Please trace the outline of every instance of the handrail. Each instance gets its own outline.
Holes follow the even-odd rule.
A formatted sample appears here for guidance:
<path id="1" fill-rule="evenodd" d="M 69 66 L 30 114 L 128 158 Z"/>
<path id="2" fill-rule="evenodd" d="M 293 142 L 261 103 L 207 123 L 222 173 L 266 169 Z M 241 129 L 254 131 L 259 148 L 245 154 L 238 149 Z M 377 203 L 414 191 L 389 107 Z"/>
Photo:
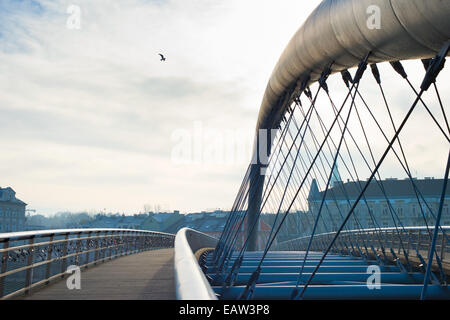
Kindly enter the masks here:
<path id="1" fill-rule="evenodd" d="M 177 232 L 175 240 L 175 271 L 176 293 L 178 300 L 217 300 L 217 297 L 210 285 L 197 260 L 195 254 L 198 250 L 208 248 L 214 248 L 217 243 L 217 239 L 191 229 L 184 228 Z"/>
<path id="2" fill-rule="evenodd" d="M 342 234 L 349 233 L 374 232 L 387 231 L 397 231 L 398 228 L 392 227 L 385 227 L 381 228 L 372 228 L 362 229 L 344 230 L 340 233 Z M 423 231 L 427 231 L 435 229 L 431 227 L 419 226 L 414 226 L 412 227 L 402 227 L 401 229 L 408 230 Z M 309 236 L 305 236 L 301 237 L 285 241 L 280 243 L 286 243 L 292 241 L 303 239 L 308 239 L 311 237 Z M 333 235 L 336 233 L 334 232 L 329 232 L 325 233 L 322 233 L 315 236 L 315 237 L 318 236 Z M 447 230 L 450 231 L 450 226 L 442 226 L 440 229 L 447 231 Z"/>
<path id="3" fill-rule="evenodd" d="M 74 265 L 83 268 L 118 257 L 152 249 L 173 247 L 175 235 L 171 234 L 151 231 L 127 229 L 110 229 L 66 229 L 31 231 L 0 234 L 0 243 L 4 244 L 0 251 L 0 299 L 7 299 L 23 293 L 27 294 L 32 289 L 38 286 L 47 284 L 51 281 L 65 276 L 67 266 Z"/>
<path id="4" fill-rule="evenodd" d="M 345 253 L 347 250 L 343 244 L 348 240 L 350 243 L 351 237 L 365 235 L 366 241 L 373 244 L 378 254 L 382 245 L 384 249 L 391 249 L 400 256 L 405 255 L 400 248 L 403 247 L 409 257 L 428 257 L 427 254 L 430 248 L 430 239 L 423 234 L 428 234 L 429 228 L 424 227 L 408 227 L 402 228 L 402 232 L 398 235 L 396 228 L 392 227 L 342 231 L 338 239 L 331 250 L 338 253 Z M 450 264 L 450 244 L 443 232 L 447 235 L 450 231 L 450 226 L 442 226 L 439 230 L 439 241 L 436 249 L 442 262 L 446 264 Z M 311 236 L 304 236 L 298 238 L 278 243 L 273 249 L 275 251 L 301 251 L 306 249 Z M 331 232 L 315 235 L 311 250 L 324 251 L 328 244 L 327 240 L 330 241 L 336 232 Z M 350 254 L 360 254 L 364 252 L 352 252 Z M 374 252 L 367 252 L 370 255 Z"/>
<path id="5" fill-rule="evenodd" d="M 0 233 L 0 243 L 4 242 L 6 238 L 7 240 L 17 239 L 28 239 L 31 237 L 44 237 L 53 235 L 70 234 L 74 234 L 90 232 L 105 232 L 116 231 L 125 232 L 123 231 L 133 232 L 137 231 L 142 232 L 156 234 L 173 236 L 175 235 L 167 233 L 152 231 L 131 229 L 109 228 L 73 228 L 71 229 L 54 229 L 31 231 L 26 231 L 6 233 Z"/>

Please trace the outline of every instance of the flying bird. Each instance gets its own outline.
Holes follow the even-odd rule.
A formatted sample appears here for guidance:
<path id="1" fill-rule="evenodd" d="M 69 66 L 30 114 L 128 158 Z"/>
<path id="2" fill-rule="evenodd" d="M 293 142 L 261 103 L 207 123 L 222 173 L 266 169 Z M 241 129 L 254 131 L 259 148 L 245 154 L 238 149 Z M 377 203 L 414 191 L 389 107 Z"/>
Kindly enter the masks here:
<path id="1" fill-rule="evenodd" d="M 160 58 L 161 57 L 160 61 L 166 61 L 166 59 L 163 54 L 159 54 Z"/>

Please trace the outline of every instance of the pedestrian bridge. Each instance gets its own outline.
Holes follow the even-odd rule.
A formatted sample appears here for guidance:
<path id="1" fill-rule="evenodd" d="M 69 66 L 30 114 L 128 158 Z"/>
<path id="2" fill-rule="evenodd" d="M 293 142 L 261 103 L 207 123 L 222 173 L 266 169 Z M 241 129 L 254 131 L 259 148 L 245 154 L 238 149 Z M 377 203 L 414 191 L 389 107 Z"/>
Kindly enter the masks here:
<path id="1" fill-rule="evenodd" d="M 84 269 L 81 275 L 81 290 L 69 290 L 66 283 L 67 280 L 62 280 L 39 289 L 33 290 L 28 294 L 17 298 L 19 299 L 34 300 L 53 300 L 57 299 L 68 300 L 176 300 L 173 261 L 174 249 L 155 249 L 115 259 L 105 264 L 91 267 Z"/>
<path id="2" fill-rule="evenodd" d="M 17 298 L 24 299 L 175 299 L 175 292 L 173 260 L 174 256 L 173 245 L 175 236 L 171 234 L 138 230 L 114 229 L 70 229 L 68 230 L 49 230 L 33 232 L 23 232 L 0 234 L 0 258 L 0 298 L 5 299 Z M 75 275 L 74 267 L 79 268 L 81 289 L 66 284 L 72 281 L 70 277 Z"/>
<path id="3" fill-rule="evenodd" d="M 260 108 L 255 133 L 253 155 L 236 196 L 228 222 L 214 249 L 203 253 L 200 262 L 205 277 L 204 298 L 241 299 L 449 299 L 448 282 L 448 236 L 450 220 L 450 189 L 448 183 L 450 164 L 450 127 L 448 117 L 448 68 L 444 67 L 450 48 L 450 2 L 435 0 L 323 0 L 289 41 L 270 77 Z M 284 234 L 296 227 L 301 237 L 287 241 Z M 259 230 L 263 218 L 270 222 L 270 231 Z M 193 294 L 181 289 L 187 298 Z M 418 180 L 417 171 L 424 177 Z M 300 219 L 292 219 L 299 212 Z"/>
<path id="4" fill-rule="evenodd" d="M 182 299 L 450 299 L 448 284 L 449 269 L 450 193 L 448 182 L 450 167 L 450 127 L 448 117 L 448 68 L 444 67 L 450 48 L 450 0 L 324 0 L 294 35 L 281 56 L 269 80 L 257 119 L 252 160 L 248 166 L 220 238 L 215 239 L 190 229 L 183 229 L 176 235 L 130 230 L 62 230 L 0 235 L 1 248 L 0 297 L 9 298 L 25 295 L 29 298 L 93 297 L 152 298 L 175 296 Z M 78 266 L 92 283 L 86 283 L 86 291 L 66 293 L 63 282 L 44 287 L 66 275 L 68 266 Z M 292 227 L 292 214 L 299 212 L 302 218 L 297 223 L 300 237 L 286 241 L 282 231 Z M 265 213 L 272 213 L 269 233 L 258 229 Z M 174 284 L 158 296 L 162 278 Z M 174 268 L 171 280 L 169 269 L 162 266 L 171 264 L 172 251 Z M 127 278 L 140 284 L 133 287 L 127 283 Z M 425 177 L 419 181 L 417 171 Z M 438 175 L 438 179 L 426 178 Z"/>
<path id="5" fill-rule="evenodd" d="M 269 252 L 259 267 L 264 251 L 246 252 L 241 260 L 238 252 L 233 253 L 225 266 L 215 263 L 219 240 L 189 229 L 181 229 L 177 235 L 135 230 L 107 229 L 75 229 L 1 234 L 0 241 L 3 245 L 0 280 L 2 299 L 51 300 L 159 300 L 186 299 L 195 300 L 236 299 L 241 298 L 259 265 L 258 277 L 252 290 L 252 299 L 290 299 L 299 294 L 323 255 L 326 242 L 333 234 L 318 235 L 319 242 L 310 253 L 306 251 L 308 236 L 278 244 L 274 251 Z M 409 239 L 416 239 L 407 246 L 408 263 L 399 241 L 389 235 L 394 235 L 392 227 L 384 230 L 385 250 L 390 243 L 390 253 L 377 248 L 348 251 L 343 243 L 354 237 L 350 231 L 323 261 L 302 299 L 420 299 L 426 272 L 426 263 L 422 257 L 430 248 L 425 236 L 426 228 L 408 228 Z M 439 282 L 450 274 L 450 247 L 440 233 L 439 253 L 442 259 L 432 267 L 433 273 L 427 293 L 428 299 L 450 299 L 450 291 Z M 74 288 L 73 271 L 73 265 L 80 268 L 80 288 Z M 373 234 L 374 230 L 365 231 Z"/>

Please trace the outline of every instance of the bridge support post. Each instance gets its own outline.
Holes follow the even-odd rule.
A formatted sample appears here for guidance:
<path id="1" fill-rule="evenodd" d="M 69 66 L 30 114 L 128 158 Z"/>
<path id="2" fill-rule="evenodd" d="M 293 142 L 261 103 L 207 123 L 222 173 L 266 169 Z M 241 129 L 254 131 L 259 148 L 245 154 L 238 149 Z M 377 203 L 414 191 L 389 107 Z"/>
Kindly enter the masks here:
<path id="1" fill-rule="evenodd" d="M 246 232 L 249 238 L 247 251 L 257 251 L 258 249 L 259 214 L 261 204 L 263 187 L 263 183 L 259 182 L 264 179 L 260 172 L 261 168 L 260 164 L 253 164 L 250 175 L 251 176 L 249 190 L 248 213 L 247 229 Z"/>
<path id="2" fill-rule="evenodd" d="M 46 279 L 48 279 L 50 278 L 51 270 L 51 262 L 53 250 L 53 236 L 52 234 L 49 238 L 49 243 L 47 249 L 47 256 L 46 275 Z M 46 284 L 50 283 L 48 282 L 50 281 L 46 281 Z"/>
<path id="3" fill-rule="evenodd" d="M 35 268 L 31 267 L 26 270 L 25 283 L 25 294 L 29 294 L 30 292 L 33 279 L 33 273 L 34 269 Z M 28 244 L 29 244 L 27 261 L 27 265 L 28 267 L 32 265 L 34 261 L 34 246 L 33 248 L 34 241 L 34 237 L 30 239 Z"/>
<path id="4" fill-rule="evenodd" d="M 265 176 L 267 173 L 267 168 L 269 161 L 269 157 L 271 153 L 272 143 L 275 137 L 275 136 L 270 129 L 259 129 L 256 134 L 252 160 L 252 166 L 250 174 L 248 202 L 248 215 L 247 228 L 246 232 L 249 237 L 247 251 L 255 251 L 259 250 L 258 245 L 259 225 L 258 221 L 260 217 L 263 189 Z"/>
<path id="5" fill-rule="evenodd" d="M 1 264 L 0 274 L 4 275 L 3 274 L 7 271 L 8 255 L 9 241 L 7 238 L 3 245 L 3 250 L 4 250 L 2 255 L 1 258 L 2 259 Z M 0 277 L 0 298 L 4 296 L 5 276 L 1 276 L 3 277 Z"/>

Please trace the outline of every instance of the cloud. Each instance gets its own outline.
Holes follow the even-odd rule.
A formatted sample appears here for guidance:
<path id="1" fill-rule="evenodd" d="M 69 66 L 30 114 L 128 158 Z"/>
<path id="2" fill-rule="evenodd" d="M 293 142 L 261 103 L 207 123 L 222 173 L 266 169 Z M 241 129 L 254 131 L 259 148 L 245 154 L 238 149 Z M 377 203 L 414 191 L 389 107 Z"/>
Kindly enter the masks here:
<path id="1" fill-rule="evenodd" d="M 300 9 L 305 6 L 285 0 L 276 3 L 272 1 L 202 0 L 184 1 L 180 0 L 158 1 L 139 0 L 91 1 L 7 0 L 0 3 L 0 146 L 5 152 L 0 161 L 1 185 L 11 185 L 30 206 L 46 213 L 62 210 L 103 209 L 132 212 L 140 209 L 144 203 L 164 204 L 168 208 L 190 211 L 213 207 L 228 208 L 232 203 L 247 163 L 174 165 L 170 157 L 174 144 L 171 134 L 180 129 L 192 133 L 194 123 L 201 123 L 206 131 L 240 132 L 240 139 L 251 140 L 261 99 L 269 76 L 281 50 L 310 10 L 291 12 L 286 8 Z M 81 30 L 69 30 L 66 26 L 69 15 L 66 10 L 73 3 L 81 8 Z M 158 53 L 165 53 L 167 62 L 160 63 Z M 279 23 L 268 24 L 269 19 Z"/>
<path id="2" fill-rule="evenodd" d="M 2 0 L 0 5 L 0 146 L 2 153 L 0 160 L 0 185 L 13 187 L 24 201 L 45 213 L 63 210 L 104 209 L 130 213 L 140 210 L 145 203 L 162 204 L 167 208 L 191 211 L 214 207 L 230 208 L 246 169 L 247 161 L 177 165 L 172 162 L 173 133 L 183 129 L 194 137 L 195 123 L 201 123 L 204 129 L 201 141 L 214 140 L 209 133 L 235 133 L 235 141 L 251 141 L 261 100 L 273 67 L 290 38 L 320 1 L 264 0 L 119 0 L 113 1 L 69 0 Z M 68 8 L 73 3 L 81 8 L 81 30 L 67 29 Z M 405 105 L 405 99 L 393 80 L 389 93 L 397 105 Z M 419 154 L 427 145 L 426 134 L 419 137 Z M 417 162 L 432 168 L 434 161 L 424 158 Z M 394 113 L 398 120 L 404 110 L 399 107 Z M 165 63 L 160 62 L 158 52 L 168 57 Z"/>

